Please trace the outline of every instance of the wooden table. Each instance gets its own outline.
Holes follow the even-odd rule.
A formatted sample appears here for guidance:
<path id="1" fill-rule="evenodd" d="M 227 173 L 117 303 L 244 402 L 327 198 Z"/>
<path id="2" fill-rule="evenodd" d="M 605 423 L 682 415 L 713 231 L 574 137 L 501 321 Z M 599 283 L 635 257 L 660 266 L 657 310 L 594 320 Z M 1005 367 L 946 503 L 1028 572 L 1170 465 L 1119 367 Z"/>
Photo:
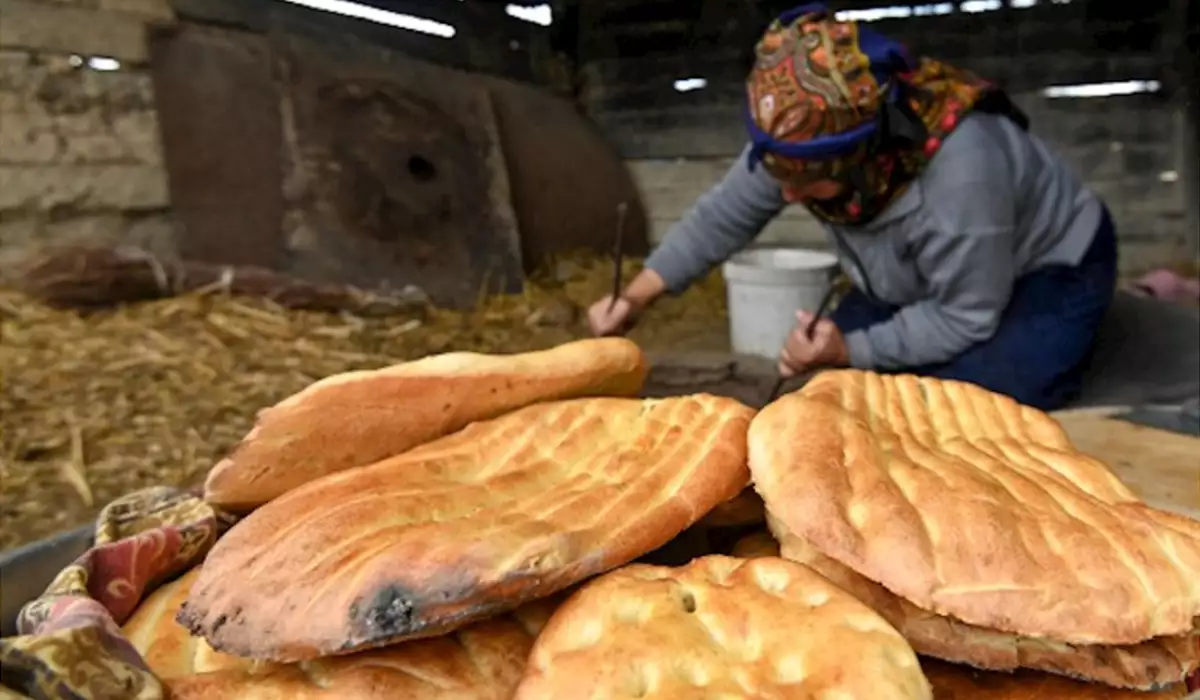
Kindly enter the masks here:
<path id="1" fill-rule="evenodd" d="M 1152 505 L 1200 519 L 1200 438 L 1133 424 L 1111 417 L 1126 412 L 1128 407 L 1078 409 L 1058 412 L 1053 415 L 1064 427 L 1078 448 L 1104 462 L 1132 489 Z"/>

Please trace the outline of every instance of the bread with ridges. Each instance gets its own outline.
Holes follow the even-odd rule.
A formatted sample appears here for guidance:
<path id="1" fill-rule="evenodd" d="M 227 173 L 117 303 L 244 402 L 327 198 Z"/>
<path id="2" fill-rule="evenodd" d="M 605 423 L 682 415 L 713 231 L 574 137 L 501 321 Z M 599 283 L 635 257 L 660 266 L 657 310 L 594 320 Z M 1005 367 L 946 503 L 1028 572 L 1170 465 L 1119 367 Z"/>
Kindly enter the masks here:
<path id="1" fill-rule="evenodd" d="M 642 389 L 648 370 L 647 360 L 636 344 L 620 337 L 576 341 L 541 351 L 510 355 L 492 355 L 460 352 L 437 355 L 376 370 L 348 372 L 327 377 L 260 413 L 254 427 L 229 456 L 211 469 L 205 484 L 206 501 L 231 511 L 247 511 L 317 478 L 349 468 L 371 464 L 463 428 L 471 422 L 487 419 L 536 402 L 590 396 L 636 396 Z"/>
<path id="2" fill-rule="evenodd" d="M 633 564 L 593 580 L 557 609 L 538 638 L 514 700 L 602 700 L 643 697 L 658 700 L 690 700 L 694 698 L 771 698 L 775 700 L 808 700 L 812 698 L 870 698 L 874 700 L 928 700 L 932 696 L 915 655 L 900 635 L 875 613 L 806 567 L 775 557 L 748 559 L 711 555 L 677 568 Z"/>
<path id="3" fill-rule="evenodd" d="M 215 652 L 203 640 L 193 637 L 175 621 L 175 614 L 199 571 L 195 569 L 156 590 L 142 603 L 123 628 L 124 633 L 164 685 L 171 700 L 394 700 L 509 700 L 523 672 L 532 643 L 552 611 L 554 602 L 546 600 L 531 603 L 507 615 L 478 623 L 449 636 L 418 641 L 297 664 L 279 664 L 246 660 Z"/>
<path id="4" fill-rule="evenodd" d="M 489 421 L 478 422 L 457 433 L 380 463 L 331 475 L 283 495 L 240 521 L 212 548 L 180 618 L 217 649 L 240 656 L 281 661 L 293 661 L 443 633 L 554 592 L 632 560 L 668 542 L 718 504 L 733 497 L 747 482 L 745 435 L 753 410 L 729 398 L 696 395 L 664 399 L 596 398 L 536 404 Z"/>
<path id="5" fill-rule="evenodd" d="M 922 667 L 933 688 L 934 700 L 1176 700 L 1185 697 L 1186 691 L 1182 684 L 1157 692 L 1144 692 L 1133 690 L 1118 690 L 1100 684 L 1079 682 L 1052 675 L 1028 671 L 1011 674 L 982 671 L 923 658 Z"/>
<path id="6" fill-rule="evenodd" d="M 1133 645 L 1070 645 L 1048 639 L 1033 638 L 974 626 L 921 609 L 819 552 L 800 538 L 786 531 L 778 520 L 768 519 L 784 558 L 809 566 L 869 606 L 900 631 L 918 653 L 983 669 L 1010 671 L 1020 668 L 1033 669 L 1116 687 L 1149 690 L 1177 685 L 1200 665 L 1200 636 L 1194 634 L 1156 638 Z"/>
<path id="7" fill-rule="evenodd" d="M 1059 425 L 1046 414 L 970 384 L 904 375 L 890 376 L 849 370 L 821 373 L 802 390 L 773 402 L 754 419 L 749 440 L 752 477 L 771 514 L 824 554 L 924 609 L 981 627 L 1075 644 L 1135 644 L 1155 637 L 1190 634 L 1200 606 L 1200 522 L 1144 505 L 1101 463 L 1076 451 Z"/>
<path id="8" fill-rule="evenodd" d="M 1058 675 L 1029 670 L 1016 670 L 1019 665 L 1011 661 L 1021 656 L 1015 647 L 1045 644 L 1039 640 L 1023 639 L 989 630 L 978 630 L 947 618 L 941 618 L 940 624 L 928 624 L 933 616 L 890 594 L 884 589 L 797 541 L 795 536 L 784 534 L 784 551 L 788 559 L 810 567 L 879 613 L 903 635 L 920 655 L 936 648 L 944 658 L 956 658 L 969 665 L 975 645 L 982 645 L 982 658 L 993 658 L 994 666 L 1008 672 L 987 671 L 925 657 L 920 661 L 932 686 L 935 700 L 1165 700 L 1184 697 L 1185 685 L 1179 682 L 1166 682 L 1173 676 L 1178 678 L 1180 664 L 1160 645 L 1156 654 L 1170 657 L 1167 665 L 1176 668 L 1174 675 L 1143 666 L 1140 670 L 1142 677 L 1156 679 L 1151 685 L 1167 688 L 1156 692 L 1115 688 L 1104 684 L 1071 679 Z M 734 547 L 732 555 L 747 558 L 781 556 L 781 545 L 768 531 L 745 535 Z M 1106 661 L 1103 654 L 1090 656 L 1087 648 L 1075 650 L 1080 659 L 1061 658 L 1059 669 L 1089 665 L 1101 675 L 1113 678 L 1130 677 L 1124 668 L 1103 667 Z M 1047 645 L 1047 651 L 1070 652 L 1059 645 Z M 995 646 L 1012 647 L 997 657 Z M 1173 649 L 1186 657 L 1187 651 L 1177 646 Z M 1045 651 L 1038 657 L 1047 661 L 1050 657 Z M 1120 660 L 1120 655 L 1108 654 L 1109 658 Z M 995 645 L 989 650 L 986 642 Z"/>

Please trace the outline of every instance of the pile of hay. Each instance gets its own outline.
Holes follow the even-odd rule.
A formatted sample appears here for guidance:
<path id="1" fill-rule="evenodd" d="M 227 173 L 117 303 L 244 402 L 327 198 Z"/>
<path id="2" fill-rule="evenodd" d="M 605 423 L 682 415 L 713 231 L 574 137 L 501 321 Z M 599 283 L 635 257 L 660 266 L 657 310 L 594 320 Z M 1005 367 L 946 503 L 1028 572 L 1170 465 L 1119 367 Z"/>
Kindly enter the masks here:
<path id="1" fill-rule="evenodd" d="M 596 258 L 582 258 L 558 262 L 555 275 L 532 283 L 522 296 L 488 298 L 477 311 L 466 313 L 429 309 L 422 319 L 364 318 L 309 311 L 290 311 L 262 299 L 203 294 L 149 302 L 85 315 L 52 309 L 15 292 L 0 292 L 0 520 L 0 550 L 17 546 L 90 521 L 100 506 L 121 494 L 154 484 L 193 486 L 251 427 L 255 413 L 322 377 L 344 371 L 376 367 L 446 351 L 516 352 L 544 347 L 587 335 L 582 309 L 611 285 L 611 263 Z M 726 323 L 724 290 L 718 275 L 679 298 L 664 300 L 631 336 L 649 350 L 716 350 L 725 347 Z M 641 263 L 629 261 L 628 280 Z"/>

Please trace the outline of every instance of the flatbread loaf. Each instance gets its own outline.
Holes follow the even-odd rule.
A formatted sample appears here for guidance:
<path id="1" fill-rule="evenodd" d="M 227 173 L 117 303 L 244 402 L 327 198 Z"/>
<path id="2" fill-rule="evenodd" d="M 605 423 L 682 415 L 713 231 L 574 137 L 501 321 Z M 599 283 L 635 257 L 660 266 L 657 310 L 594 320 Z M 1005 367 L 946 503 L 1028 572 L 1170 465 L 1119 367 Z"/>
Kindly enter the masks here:
<path id="1" fill-rule="evenodd" d="M 968 383 L 847 370 L 822 373 L 801 390 L 772 403 L 755 418 L 748 438 L 754 483 L 772 516 L 821 552 L 919 607 L 976 626 L 1072 644 L 1135 644 L 1152 638 L 1192 633 L 1200 606 L 1200 522 L 1144 505 L 1101 463 L 1076 451 L 1059 425 L 1048 415 Z"/>
<path id="2" fill-rule="evenodd" d="M 212 549 L 179 619 L 216 648 L 239 656 L 281 661 L 294 661 L 443 633 L 549 594 L 630 561 L 666 543 L 718 504 L 735 496 L 748 480 L 744 438 L 753 410 L 731 399 L 699 395 L 655 400 L 600 398 L 537 404 L 489 421 L 476 423 L 455 434 L 377 464 L 332 475 L 287 493 L 239 521 Z"/>
<path id="3" fill-rule="evenodd" d="M 748 487 L 731 500 L 719 505 L 699 522 L 699 526 L 708 528 L 741 527 L 764 523 L 765 511 L 762 499 L 752 488 Z"/>
<path id="4" fill-rule="evenodd" d="M 744 558 L 780 557 L 780 545 L 769 532 L 764 531 L 747 535 L 736 542 L 731 552 L 732 556 Z"/>
<path id="5" fill-rule="evenodd" d="M 1119 690 L 1098 684 L 1074 681 L 1058 676 L 1028 671 L 1023 671 L 1012 674 L 981 671 L 924 658 L 920 663 L 933 688 L 934 700 L 1176 700 L 1185 696 L 1186 692 L 1181 683 L 1160 692 L 1143 692 L 1131 690 Z"/>
<path id="6" fill-rule="evenodd" d="M 632 565 L 606 575 L 586 585 L 555 612 L 537 640 L 514 700 L 599 700 L 633 698 L 680 700 L 699 698 L 772 698 L 776 700 L 807 700 L 811 698 L 870 698 L 874 700 L 931 699 L 929 686 L 910 647 L 884 620 L 810 569 L 778 558 L 743 559 L 712 555 L 678 568 Z"/>
<path id="7" fill-rule="evenodd" d="M 480 421 L 536 402 L 590 396 L 635 396 L 641 391 L 649 367 L 638 345 L 621 337 L 575 341 L 548 350 L 512 355 L 490 355 L 460 352 L 438 355 L 377 370 L 342 373 L 321 380 L 259 414 L 256 425 L 231 454 L 210 471 L 205 486 L 205 498 L 212 504 L 234 511 L 247 511 L 303 484 L 332 473 L 377 462 Z"/>
<path id="8" fill-rule="evenodd" d="M 525 605 L 510 614 L 475 624 L 449 636 L 410 642 L 339 657 L 325 658 L 299 664 L 280 664 L 245 660 L 214 651 L 204 640 L 191 636 L 174 618 L 199 570 L 195 569 L 158 589 L 148 597 L 124 626 L 124 633 L 166 687 L 172 700 L 389 700 L 509 700 L 523 672 L 533 641 L 554 608 L 548 600 Z"/>
<path id="9" fill-rule="evenodd" d="M 918 653 L 986 669 L 1009 672 L 1019 668 L 1035 669 L 1116 687 L 1149 690 L 1177 685 L 1200 664 L 1200 635 L 1161 637 L 1130 645 L 1076 645 L 1008 633 L 971 625 L 921 609 L 825 555 L 786 530 L 778 520 L 770 517 L 769 522 L 785 558 L 809 566 L 875 610 L 904 636 Z"/>

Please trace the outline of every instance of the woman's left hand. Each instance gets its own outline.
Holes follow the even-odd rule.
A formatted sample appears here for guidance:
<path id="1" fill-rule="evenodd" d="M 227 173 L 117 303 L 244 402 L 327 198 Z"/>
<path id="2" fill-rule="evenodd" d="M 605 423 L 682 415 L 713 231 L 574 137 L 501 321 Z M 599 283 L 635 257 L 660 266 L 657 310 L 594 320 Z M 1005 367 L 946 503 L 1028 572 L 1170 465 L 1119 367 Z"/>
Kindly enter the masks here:
<path id="1" fill-rule="evenodd" d="M 808 326 L 814 315 L 807 311 L 801 311 L 796 314 L 797 323 L 786 342 L 779 361 L 779 371 L 782 376 L 791 377 L 817 368 L 844 366 L 849 364 L 848 352 L 843 335 L 834 323 L 826 319 L 818 320 L 810 340 L 807 334 Z"/>

